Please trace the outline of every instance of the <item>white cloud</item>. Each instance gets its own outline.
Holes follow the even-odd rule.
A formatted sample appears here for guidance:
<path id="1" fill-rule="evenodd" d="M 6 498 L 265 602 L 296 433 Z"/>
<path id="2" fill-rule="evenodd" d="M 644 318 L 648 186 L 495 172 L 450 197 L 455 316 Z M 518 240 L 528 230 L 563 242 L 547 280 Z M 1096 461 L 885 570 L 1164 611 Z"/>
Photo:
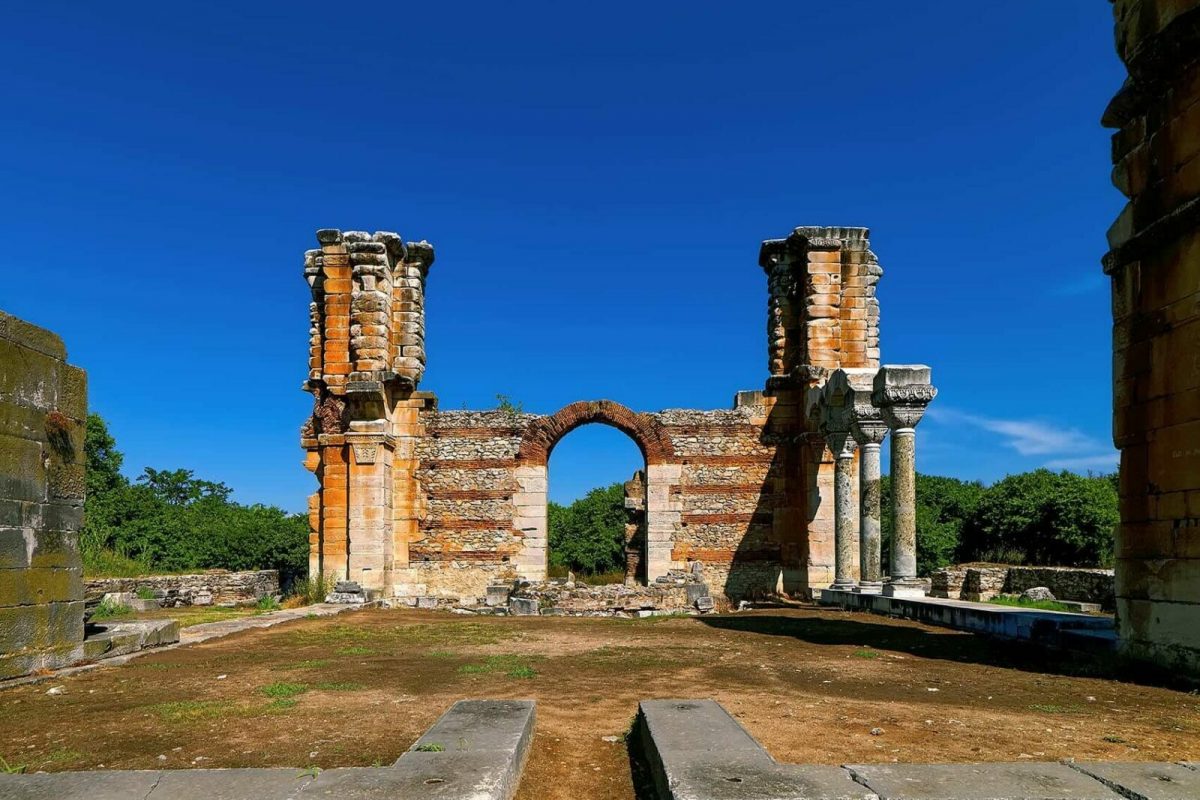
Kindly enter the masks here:
<path id="1" fill-rule="evenodd" d="M 971 414 L 954 409 L 930 407 L 930 415 L 940 421 L 955 424 L 966 424 L 1001 437 L 1004 445 L 1024 456 L 1052 457 L 1043 463 L 1047 468 L 1075 470 L 1115 468 L 1119 457 L 1110 445 L 1084 433 L 1078 429 L 1043 421 L 999 419 Z"/>

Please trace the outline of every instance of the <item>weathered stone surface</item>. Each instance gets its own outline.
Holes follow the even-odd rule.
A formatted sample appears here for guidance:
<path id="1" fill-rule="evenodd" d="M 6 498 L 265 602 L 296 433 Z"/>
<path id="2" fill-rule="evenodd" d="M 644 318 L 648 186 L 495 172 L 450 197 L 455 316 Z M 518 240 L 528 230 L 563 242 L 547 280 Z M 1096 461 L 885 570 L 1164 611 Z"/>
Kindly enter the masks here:
<path id="1" fill-rule="evenodd" d="M 0 796 L 8 800 L 145 800 L 162 776 L 160 771 L 113 771 L 109 772 L 84 772 L 22 775 L 0 774 Z"/>
<path id="2" fill-rule="evenodd" d="M 1060 763 L 1023 762 L 1018 763 L 966 764 L 880 764 L 847 766 L 857 780 L 879 795 L 880 800 L 1121 800 L 1120 796 L 1096 780 Z"/>
<path id="3" fill-rule="evenodd" d="M 509 597 L 509 612 L 515 616 L 520 616 L 539 615 L 539 610 L 538 601 L 533 598 Z"/>
<path id="4" fill-rule="evenodd" d="M 313 781 L 312 773 L 295 768 L 248 769 L 196 769 L 164 771 L 147 800 L 296 800 Z"/>
<path id="5" fill-rule="evenodd" d="M 84 581 L 84 591 L 89 596 L 102 593 L 135 593 L 149 590 L 162 599 L 162 606 L 198 605 L 228 603 L 251 604 L 266 596 L 280 595 L 278 570 L 258 570 L 234 572 L 223 570 L 211 570 L 202 573 L 175 575 L 155 575 L 132 578 L 89 578 Z M 199 597 L 204 602 L 196 602 Z"/>
<path id="6" fill-rule="evenodd" d="M 1082 773 L 1092 776 L 1130 800 L 1194 800 L 1200 797 L 1200 773 L 1188 767 L 1171 763 L 1137 762 L 1075 762 L 1070 765 Z"/>
<path id="7" fill-rule="evenodd" d="M 1056 599 L 1054 594 L 1049 588 L 1042 586 L 1032 587 L 1022 592 L 1020 596 L 1023 599 L 1033 601 L 1052 601 Z"/>

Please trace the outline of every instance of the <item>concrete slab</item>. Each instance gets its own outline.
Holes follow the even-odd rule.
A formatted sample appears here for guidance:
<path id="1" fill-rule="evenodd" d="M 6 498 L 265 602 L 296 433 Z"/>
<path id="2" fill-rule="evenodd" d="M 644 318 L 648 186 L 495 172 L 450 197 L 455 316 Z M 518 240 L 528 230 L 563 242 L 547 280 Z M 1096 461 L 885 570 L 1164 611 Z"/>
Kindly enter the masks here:
<path id="1" fill-rule="evenodd" d="M 875 800 L 875 794 L 853 781 L 847 770 L 838 767 L 779 765 L 717 702 L 710 700 L 653 700 L 640 703 L 637 730 L 638 742 L 658 794 L 665 800 Z"/>
<path id="2" fill-rule="evenodd" d="M 1099 780 L 1131 800 L 1194 800 L 1200 797 L 1200 773 L 1184 765 L 1168 763 L 1140 762 L 1078 762 L 1070 765 L 1076 769 Z"/>
<path id="3" fill-rule="evenodd" d="M 522 753 L 527 749 L 535 724 L 535 702 L 530 700 L 467 700 L 457 702 L 430 727 L 396 763 L 399 767 L 406 758 L 426 747 L 441 746 L 445 751 L 466 752 L 499 751 L 505 753 Z"/>
<path id="4" fill-rule="evenodd" d="M 857 780 L 878 794 L 880 800 L 1123 800 L 1120 796 L 1100 782 L 1064 764 L 1048 762 L 1020 762 L 1015 763 L 965 764 L 897 764 L 851 765 L 847 767 Z"/>
<path id="5" fill-rule="evenodd" d="M 195 769 L 163 771 L 160 779 L 146 800 L 259 800 L 296 800 L 301 792 L 314 779 L 311 773 L 296 768 L 268 769 L 249 768 L 245 769 Z"/>
<path id="6" fill-rule="evenodd" d="M 0 774 L 0 796 L 6 800 L 135 800 L 144 800 L 159 781 L 163 773 L 159 771 L 114 771 L 110 772 L 83 772 L 43 774 Z"/>

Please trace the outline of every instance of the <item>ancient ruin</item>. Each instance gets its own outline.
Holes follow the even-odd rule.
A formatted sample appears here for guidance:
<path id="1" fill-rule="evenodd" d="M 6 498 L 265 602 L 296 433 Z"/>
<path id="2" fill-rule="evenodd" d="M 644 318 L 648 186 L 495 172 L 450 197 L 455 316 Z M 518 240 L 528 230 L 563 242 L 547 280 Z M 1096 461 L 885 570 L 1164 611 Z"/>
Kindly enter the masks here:
<path id="1" fill-rule="evenodd" d="M 646 464 L 629 491 L 629 583 L 684 582 L 682 575 L 701 575 L 715 596 L 731 600 L 775 592 L 806 596 L 834 581 L 866 591 L 917 592 L 912 511 L 913 429 L 933 394 L 927 367 L 879 367 L 879 308 L 874 291 L 882 273 L 864 227 L 800 227 L 784 238 L 762 243 L 759 261 L 768 279 L 768 376 L 763 390 L 737 392 L 732 409 L 637 412 L 609 400 L 579 401 L 547 416 L 507 410 L 453 411 L 439 409 L 435 394 L 417 389 L 425 367 L 424 292 L 434 257 L 429 243 L 406 243 L 394 233 L 318 231 L 319 248 L 306 253 L 304 271 L 312 291 L 308 390 L 314 397 L 314 412 L 301 432 L 308 465 L 321 485 L 310 501 L 311 570 L 360 584 L 373 597 L 454 601 L 485 596 L 490 585 L 543 581 L 547 574 L 547 463 L 556 442 L 581 424 L 600 423 L 620 429 L 638 445 Z M 888 426 L 894 430 L 893 469 L 911 476 L 899 482 L 894 580 L 882 585 L 879 551 L 879 447 Z M 855 466 L 860 441 L 864 446 L 861 475 Z M 862 487 L 862 514 L 854 511 Z"/>
<path id="2" fill-rule="evenodd" d="M 1114 3 L 1117 49 L 1130 75 L 1103 115 L 1103 125 L 1113 128 L 1113 182 L 1130 200 L 1108 232 L 1110 250 L 1102 262 L 1112 281 L 1114 372 L 1114 442 L 1121 451 L 1120 522 L 1116 543 L 1116 595 L 1119 631 L 1125 654 L 1200 674 L 1200 630 L 1195 623 L 1200 606 L 1200 302 L 1200 67 L 1200 5 L 1194 0 L 1119 0 Z"/>

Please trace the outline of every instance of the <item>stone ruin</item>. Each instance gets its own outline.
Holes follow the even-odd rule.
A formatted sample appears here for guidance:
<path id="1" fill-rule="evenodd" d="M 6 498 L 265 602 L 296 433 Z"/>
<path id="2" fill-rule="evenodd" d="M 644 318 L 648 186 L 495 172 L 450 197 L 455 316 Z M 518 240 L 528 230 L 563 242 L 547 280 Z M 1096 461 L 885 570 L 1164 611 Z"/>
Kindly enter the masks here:
<path id="1" fill-rule="evenodd" d="M 304 387 L 315 403 L 300 439 L 320 488 L 310 497 L 311 570 L 363 588 L 363 595 L 420 605 L 484 603 L 488 588 L 547 580 L 547 464 L 556 442 L 579 426 L 597 422 L 620 429 L 638 445 L 645 462 L 629 490 L 628 584 L 667 587 L 703 582 L 720 603 L 776 593 L 809 596 L 834 582 L 879 592 L 879 444 L 890 427 L 895 440 L 893 470 L 913 470 L 913 429 L 933 394 L 927 367 L 880 367 L 879 308 L 875 290 L 882 273 L 864 227 L 798 227 L 785 238 L 763 242 L 758 260 L 767 277 L 767 376 L 763 390 L 737 392 L 732 409 L 637 412 L 610 400 L 580 400 L 548 416 L 507 410 L 465 411 L 439 409 L 435 394 L 418 388 L 426 363 L 424 298 L 434 252 L 428 242 L 408 243 L 394 233 L 318 231 L 319 248 L 305 253 L 304 271 L 311 290 L 309 372 Z M 917 592 L 911 477 L 898 481 L 898 549 L 887 591 Z"/>

